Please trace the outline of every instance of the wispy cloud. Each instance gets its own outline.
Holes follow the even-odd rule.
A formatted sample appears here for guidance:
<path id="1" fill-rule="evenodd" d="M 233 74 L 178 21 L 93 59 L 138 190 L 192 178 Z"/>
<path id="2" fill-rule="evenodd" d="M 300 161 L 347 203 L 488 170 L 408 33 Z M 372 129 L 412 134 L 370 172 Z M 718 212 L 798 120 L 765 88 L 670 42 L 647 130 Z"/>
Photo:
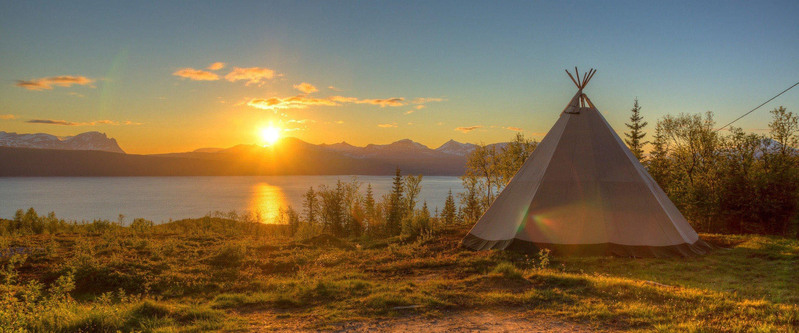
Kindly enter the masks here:
<path id="1" fill-rule="evenodd" d="M 343 90 L 336 87 L 331 85 L 332 86 L 328 86 L 328 89 L 339 92 Z"/>
<path id="2" fill-rule="evenodd" d="M 246 81 L 245 85 L 250 86 L 248 85 L 255 84 L 259 85 L 263 84 L 263 80 L 268 80 L 274 78 L 276 74 L 274 70 L 268 68 L 254 67 L 246 68 L 234 67 L 232 71 L 225 76 L 225 79 L 231 82 L 234 82 L 242 80 Z"/>
<path id="3" fill-rule="evenodd" d="M 405 112 L 404 111 L 404 115 L 409 115 L 415 112 L 414 110 L 409 110 Z"/>
<path id="4" fill-rule="evenodd" d="M 73 126 L 77 126 L 81 124 L 79 123 L 71 122 L 63 120 L 59 120 L 39 119 L 31 119 L 33 120 L 28 120 L 27 123 L 47 124 L 58 125 Z"/>
<path id="5" fill-rule="evenodd" d="M 63 120 L 41 119 L 34 119 L 26 121 L 27 123 L 44 124 L 54 125 L 71 126 L 84 126 L 107 125 L 141 125 L 142 123 L 135 122 L 129 121 L 125 121 L 121 123 L 117 121 L 109 120 L 98 120 L 90 122 L 75 122 Z"/>
<path id="6" fill-rule="evenodd" d="M 434 102 L 443 102 L 448 100 L 444 98 L 433 97 L 429 97 L 425 98 L 423 97 L 421 98 L 416 98 L 411 102 L 414 104 L 424 104 Z"/>
<path id="7" fill-rule="evenodd" d="M 301 95 L 285 98 L 280 98 L 276 97 L 265 99 L 258 98 L 252 99 L 246 103 L 246 105 L 257 108 L 267 110 L 271 110 L 275 111 L 279 109 L 298 109 L 305 108 L 309 106 L 334 106 L 338 105 L 337 103 L 328 99 L 312 98 Z"/>
<path id="8" fill-rule="evenodd" d="M 455 128 L 456 131 L 459 131 L 464 133 L 468 133 L 472 131 L 483 127 L 484 126 L 477 125 L 477 126 L 459 127 Z"/>
<path id="9" fill-rule="evenodd" d="M 275 97 L 265 99 L 261 98 L 257 98 L 251 99 L 245 103 L 240 103 L 236 105 L 245 104 L 252 107 L 267 110 L 290 109 L 298 109 L 305 108 L 309 106 L 340 106 L 344 104 L 366 104 L 377 105 L 381 107 L 392 106 L 392 107 L 405 105 L 404 98 L 370 99 L 360 99 L 355 97 L 335 96 L 324 98 L 314 98 L 303 95 L 298 95 L 285 98 Z"/>
<path id="10" fill-rule="evenodd" d="M 69 87 L 73 85 L 90 85 L 95 82 L 95 80 L 84 76 L 73 76 L 67 75 L 65 76 L 58 76 L 41 78 L 29 80 L 17 80 L 16 86 L 31 90 L 51 90 L 54 86 L 63 87 Z"/>
<path id="11" fill-rule="evenodd" d="M 220 79 L 217 74 L 207 71 L 190 68 L 183 68 L 171 73 L 173 75 L 193 80 L 198 81 L 212 81 Z"/>
<path id="12" fill-rule="evenodd" d="M 377 126 L 381 128 L 393 128 L 397 127 L 397 125 L 396 123 L 392 123 L 390 124 L 387 123 L 383 124 L 378 124 Z"/>
<path id="13" fill-rule="evenodd" d="M 11 114 L 0 114 L 0 119 L 5 120 L 9 120 L 19 118 L 15 115 Z"/>
<path id="14" fill-rule="evenodd" d="M 286 122 L 288 123 L 292 123 L 301 124 L 310 123 L 314 123 L 317 121 L 310 119 L 298 119 L 300 120 L 295 119 L 291 119 Z"/>
<path id="15" fill-rule="evenodd" d="M 378 105 L 382 107 L 389 106 L 396 107 L 405 105 L 405 99 L 401 97 L 395 97 L 383 99 L 360 99 L 353 97 L 337 96 L 333 96 L 329 99 L 336 102 L 346 103 L 361 104 L 367 104 Z"/>
<path id="16" fill-rule="evenodd" d="M 416 105 L 415 107 L 417 110 L 425 108 L 425 105 Z"/>
<path id="17" fill-rule="evenodd" d="M 503 128 L 508 130 L 520 132 L 524 130 L 523 129 L 518 127 L 510 126 L 506 126 L 508 127 L 503 127 Z"/>
<path id="18" fill-rule="evenodd" d="M 309 94 L 315 92 L 319 91 L 318 90 L 315 86 L 311 84 L 306 82 L 302 82 L 302 83 L 294 85 L 292 86 L 296 89 L 304 93 Z"/>
<path id="19" fill-rule="evenodd" d="M 225 67 L 226 65 L 226 63 L 222 62 L 215 62 L 211 64 L 206 68 L 206 69 L 214 71 L 217 70 L 219 70 Z"/>

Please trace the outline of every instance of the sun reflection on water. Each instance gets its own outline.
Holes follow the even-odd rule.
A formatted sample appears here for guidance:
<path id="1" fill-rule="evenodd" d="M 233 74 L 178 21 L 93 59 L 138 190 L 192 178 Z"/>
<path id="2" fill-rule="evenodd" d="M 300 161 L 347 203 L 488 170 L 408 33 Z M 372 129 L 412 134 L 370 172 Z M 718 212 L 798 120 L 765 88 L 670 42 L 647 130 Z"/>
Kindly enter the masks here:
<path id="1" fill-rule="evenodd" d="M 281 188 L 264 182 L 253 185 L 251 192 L 252 194 L 250 199 L 249 208 L 250 212 L 259 217 L 261 222 L 266 223 L 277 223 L 280 209 L 288 206 L 288 201 L 284 193 Z"/>

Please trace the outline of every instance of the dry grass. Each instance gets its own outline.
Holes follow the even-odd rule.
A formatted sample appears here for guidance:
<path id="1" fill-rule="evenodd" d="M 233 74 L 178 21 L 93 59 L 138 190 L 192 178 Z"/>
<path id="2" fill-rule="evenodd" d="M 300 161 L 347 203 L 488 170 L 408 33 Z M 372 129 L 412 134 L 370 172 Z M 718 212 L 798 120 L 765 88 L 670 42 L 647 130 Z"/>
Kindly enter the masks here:
<path id="1" fill-rule="evenodd" d="M 799 326 L 799 241 L 775 237 L 703 235 L 706 240 L 730 246 L 703 257 L 679 259 L 573 258 L 528 257 L 517 253 L 495 251 L 471 252 L 457 246 L 466 229 L 457 226 L 412 239 L 341 240 L 324 237 L 303 242 L 277 236 L 283 232 L 280 227 L 254 225 L 219 219 L 198 219 L 133 230 L 116 226 L 94 231 L 7 237 L 0 239 L 0 246 L 28 256 L 23 263 L 12 264 L 10 255 L 3 255 L 0 264 L 8 268 L 3 274 L 0 324 L 35 331 L 99 330 L 104 331 L 187 331 L 232 330 L 250 327 L 249 319 L 269 317 L 272 325 L 291 328 L 332 328 L 344 322 L 401 316 L 440 317 L 473 310 L 513 311 L 522 309 L 600 329 L 657 331 L 796 331 Z"/>

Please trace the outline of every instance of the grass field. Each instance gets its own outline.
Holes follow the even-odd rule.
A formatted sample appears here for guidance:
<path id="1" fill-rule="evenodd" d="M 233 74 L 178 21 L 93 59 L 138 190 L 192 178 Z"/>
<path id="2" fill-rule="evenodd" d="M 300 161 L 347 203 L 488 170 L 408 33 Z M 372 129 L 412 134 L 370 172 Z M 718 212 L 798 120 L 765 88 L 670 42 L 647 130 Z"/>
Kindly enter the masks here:
<path id="1" fill-rule="evenodd" d="M 111 225 L 77 227 L 74 232 L 0 237 L 2 279 L 0 323 L 4 330 L 57 331 L 244 331 L 256 328 L 336 329 L 346 322 L 402 317 L 435 318 L 454 316 L 466 311 L 526 311 L 603 330 L 720 332 L 725 331 L 799 331 L 799 241 L 767 236 L 701 235 L 704 240 L 723 247 L 704 257 L 667 259 L 589 258 L 559 258 L 543 254 L 531 257 L 516 253 L 497 251 L 473 252 L 459 248 L 458 243 L 469 227 L 450 227 L 414 238 L 341 240 L 325 235 L 298 241 L 283 237 L 283 226 L 253 224 L 214 218 L 204 218 L 135 229 Z"/>

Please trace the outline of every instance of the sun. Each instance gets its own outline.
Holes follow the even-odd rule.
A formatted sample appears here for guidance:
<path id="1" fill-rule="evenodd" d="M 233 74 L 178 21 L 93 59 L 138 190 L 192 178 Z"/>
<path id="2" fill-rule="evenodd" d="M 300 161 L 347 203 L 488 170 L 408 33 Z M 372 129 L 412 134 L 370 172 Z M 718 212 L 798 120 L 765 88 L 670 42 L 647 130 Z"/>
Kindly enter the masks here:
<path id="1" fill-rule="evenodd" d="M 276 143 L 280 139 L 280 135 L 281 129 L 273 126 L 269 126 L 261 129 L 260 132 L 260 137 L 263 142 L 267 145 L 272 145 Z"/>

